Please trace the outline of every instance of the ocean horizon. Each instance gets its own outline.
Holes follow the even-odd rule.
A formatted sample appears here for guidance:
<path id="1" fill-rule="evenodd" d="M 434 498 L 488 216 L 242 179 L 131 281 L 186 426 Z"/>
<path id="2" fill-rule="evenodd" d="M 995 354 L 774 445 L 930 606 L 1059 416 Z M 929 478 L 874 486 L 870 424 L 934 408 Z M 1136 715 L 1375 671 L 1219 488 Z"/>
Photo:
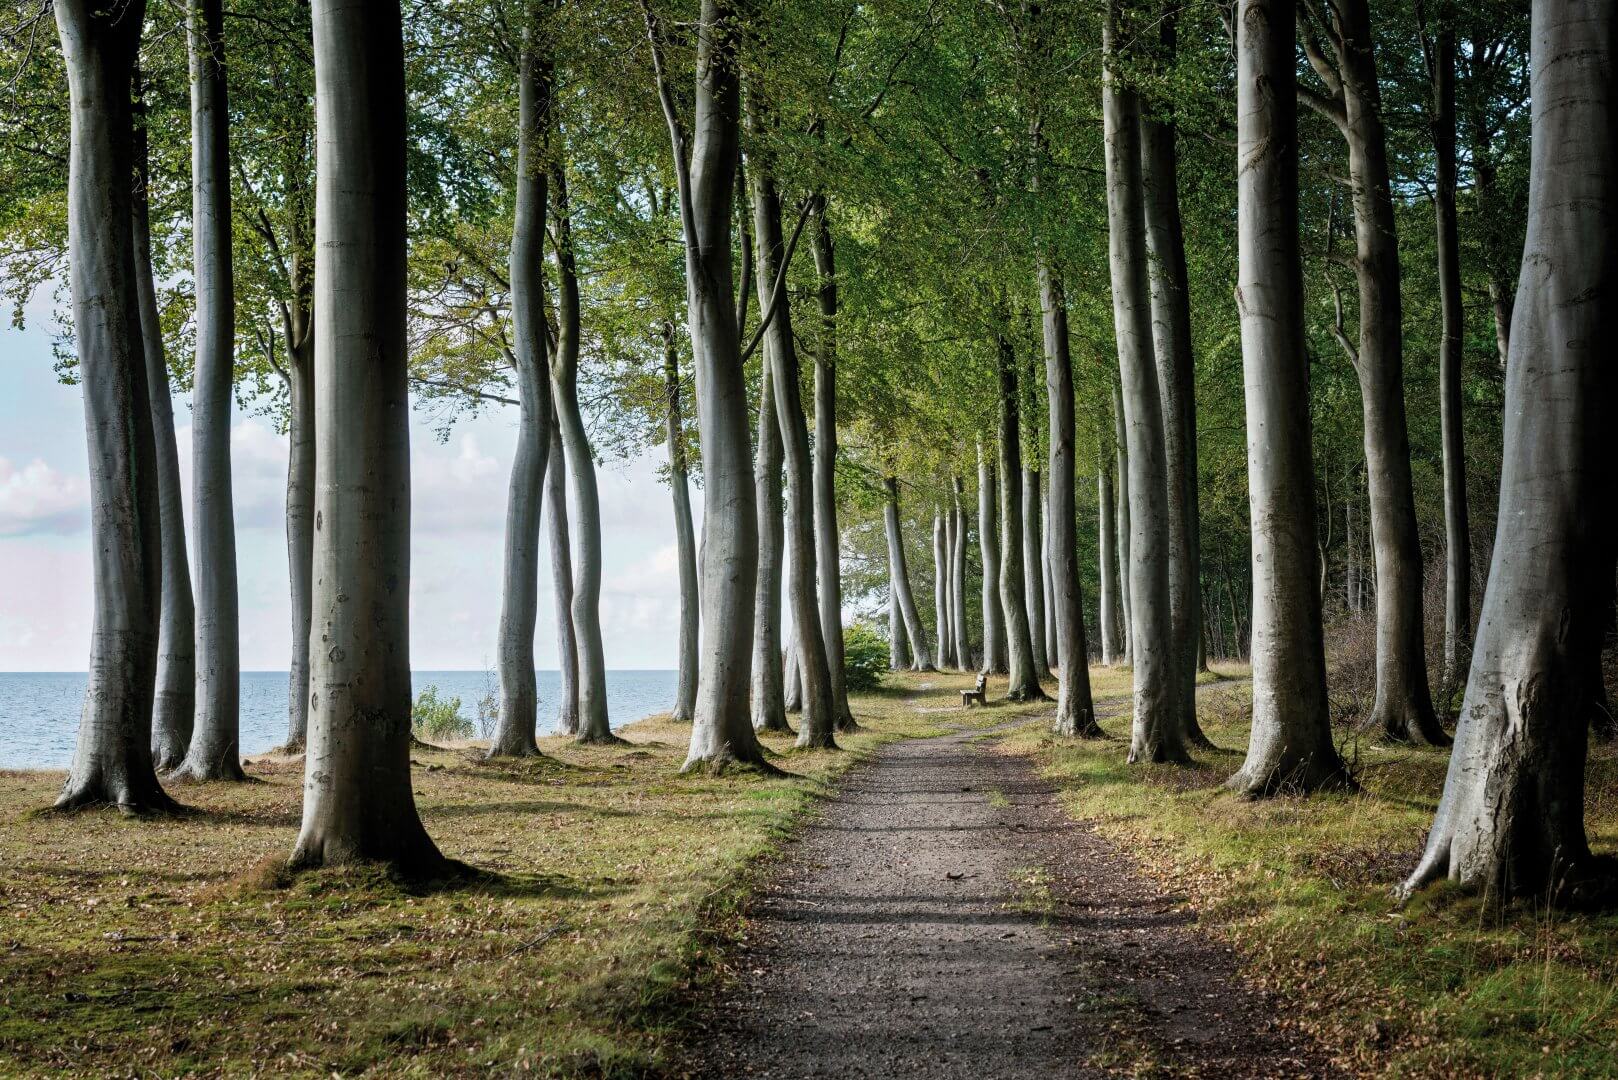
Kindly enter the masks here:
<path id="1" fill-rule="evenodd" d="M 0 672 L 0 769 L 66 769 L 71 762 L 88 674 L 84 671 Z M 287 731 L 288 671 L 242 671 L 240 708 L 241 752 L 246 758 L 284 744 Z M 677 671 L 665 669 L 620 669 L 607 672 L 608 711 L 615 728 L 671 709 L 677 687 Z M 476 724 L 478 702 L 487 694 L 498 696 L 498 680 L 491 670 L 420 670 L 412 673 L 413 696 L 432 685 L 441 700 L 459 697 L 461 713 Z M 537 669 L 541 734 L 553 731 L 560 690 L 559 671 Z"/>

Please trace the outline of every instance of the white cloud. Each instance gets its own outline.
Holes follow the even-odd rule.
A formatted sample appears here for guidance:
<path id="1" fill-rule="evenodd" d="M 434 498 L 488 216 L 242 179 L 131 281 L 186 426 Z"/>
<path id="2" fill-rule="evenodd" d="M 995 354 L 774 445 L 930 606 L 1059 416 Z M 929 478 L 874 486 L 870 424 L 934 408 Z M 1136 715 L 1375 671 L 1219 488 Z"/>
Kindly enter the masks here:
<path id="1" fill-rule="evenodd" d="M 89 520 L 88 486 L 83 476 L 64 474 L 40 458 L 35 458 L 19 469 L 8 459 L 0 456 L 0 535 L 17 536 L 42 533 L 69 534 L 85 530 Z"/>

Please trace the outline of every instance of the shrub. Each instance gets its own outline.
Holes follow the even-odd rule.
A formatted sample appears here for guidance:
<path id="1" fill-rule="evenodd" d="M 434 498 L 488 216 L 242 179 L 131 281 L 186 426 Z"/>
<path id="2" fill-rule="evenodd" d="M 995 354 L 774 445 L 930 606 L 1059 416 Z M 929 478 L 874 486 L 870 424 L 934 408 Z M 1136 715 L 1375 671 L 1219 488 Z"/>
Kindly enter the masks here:
<path id="1" fill-rule="evenodd" d="M 440 699 L 437 687 L 429 684 L 419 694 L 414 704 L 411 717 L 412 731 L 419 740 L 447 740 L 472 738 L 474 732 L 473 723 L 461 714 L 461 700 L 457 698 Z"/>
<path id="2" fill-rule="evenodd" d="M 844 631 L 845 671 L 846 688 L 852 691 L 873 689 L 881 685 L 889 664 L 889 645 L 885 638 L 866 623 L 855 623 Z"/>

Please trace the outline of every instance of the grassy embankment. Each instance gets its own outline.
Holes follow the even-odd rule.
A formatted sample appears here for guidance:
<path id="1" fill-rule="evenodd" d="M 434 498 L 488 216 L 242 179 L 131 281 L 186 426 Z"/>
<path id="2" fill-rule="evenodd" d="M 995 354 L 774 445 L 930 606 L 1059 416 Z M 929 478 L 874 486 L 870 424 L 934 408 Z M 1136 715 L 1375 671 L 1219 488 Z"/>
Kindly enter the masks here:
<path id="1" fill-rule="evenodd" d="M 1056 742 L 1033 723 L 1003 743 L 1003 750 L 1034 754 L 1075 817 L 1093 819 L 1176 895 L 1196 903 L 1206 925 L 1236 944 L 1254 981 L 1280 989 L 1293 1000 L 1298 1020 L 1343 1054 L 1346 1065 L 1374 1074 L 1398 1076 L 1618 1076 L 1618 916 L 1557 913 L 1524 903 L 1500 913 L 1445 886 L 1429 890 L 1401 911 L 1389 891 L 1416 863 L 1443 784 L 1449 752 L 1396 746 L 1338 733 L 1363 789 L 1359 794 L 1252 802 L 1221 790 L 1221 782 L 1240 765 L 1247 740 L 1251 692 L 1244 681 L 1206 687 L 1201 694 L 1200 721 L 1220 752 L 1197 753 L 1193 767 L 1125 765 L 1127 672 L 1093 672 L 1111 742 Z M 1587 825 L 1597 853 L 1618 854 L 1618 747 L 1594 745 L 1587 777 Z"/>
<path id="2" fill-rule="evenodd" d="M 416 751 L 415 783 L 425 824 L 446 854 L 492 873 L 488 880 L 441 890 L 413 888 L 366 869 L 309 873 L 279 884 L 272 869 L 290 850 L 299 822 L 302 760 L 260 756 L 248 767 L 257 783 L 185 785 L 174 793 L 198 813 L 178 819 L 126 820 L 109 810 L 66 817 L 31 813 L 52 802 L 60 773 L 0 773 L 0 1075 L 173 1075 L 205 1073 L 440 1075 L 480 1072 L 587 1075 L 639 1073 L 665 1052 L 693 980 L 712 977 L 716 947 L 738 926 L 735 911 L 752 871 L 809 815 L 834 778 L 881 741 L 940 730 L 897 690 L 857 700 L 867 731 L 841 740 L 851 753 L 790 753 L 790 739 L 767 740 L 796 779 L 763 779 L 755 775 L 679 776 L 689 729 L 653 719 L 622 730 L 635 746 L 584 749 L 562 739 L 543 740 L 547 761 L 489 766 L 468 750 Z"/>

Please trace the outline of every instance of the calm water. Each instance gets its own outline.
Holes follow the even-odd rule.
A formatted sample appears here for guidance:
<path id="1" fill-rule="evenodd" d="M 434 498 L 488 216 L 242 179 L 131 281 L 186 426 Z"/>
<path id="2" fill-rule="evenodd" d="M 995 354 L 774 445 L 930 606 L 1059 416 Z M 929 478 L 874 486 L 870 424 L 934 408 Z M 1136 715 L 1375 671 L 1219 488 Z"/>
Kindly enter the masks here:
<path id="1" fill-rule="evenodd" d="M 85 673 L 0 673 L 0 768 L 65 768 L 70 764 L 85 688 Z M 285 741 L 288 675 L 284 672 L 243 672 L 241 680 L 241 745 L 244 755 L 259 754 Z M 609 711 L 614 727 L 672 708 L 676 688 L 675 671 L 622 670 L 607 673 Z M 416 693 L 430 684 L 438 689 L 440 699 L 459 697 L 465 717 L 477 723 L 477 701 L 498 688 L 493 674 L 481 671 L 423 671 L 412 674 Z M 538 672 L 542 732 L 553 722 L 559 693 L 559 674 L 553 670 Z"/>

